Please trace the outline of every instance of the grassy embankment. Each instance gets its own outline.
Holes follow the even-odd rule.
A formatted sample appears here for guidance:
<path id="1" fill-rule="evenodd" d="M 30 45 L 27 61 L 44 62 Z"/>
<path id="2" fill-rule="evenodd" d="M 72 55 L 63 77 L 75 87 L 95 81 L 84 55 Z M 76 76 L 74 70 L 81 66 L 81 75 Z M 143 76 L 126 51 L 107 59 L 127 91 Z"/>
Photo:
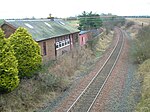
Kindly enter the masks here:
<path id="1" fill-rule="evenodd" d="M 140 64 L 138 71 L 138 73 L 143 80 L 142 81 L 142 88 L 141 99 L 138 105 L 137 106 L 137 111 L 142 112 L 150 112 L 150 25 L 148 26 L 147 26 L 140 30 L 137 36 L 137 53 L 136 51 L 137 60 Z"/>
<path id="2" fill-rule="evenodd" d="M 139 76 L 143 78 L 142 82 L 142 86 L 141 99 L 137 106 L 136 111 L 141 112 L 150 112 L 150 59 L 147 59 L 147 60 L 143 62 L 140 66 L 138 70 L 138 74 L 141 75 Z"/>
<path id="3" fill-rule="evenodd" d="M 71 86 L 74 81 L 77 77 L 82 77 L 82 74 L 87 72 L 90 68 L 101 55 L 104 50 L 108 47 L 111 42 L 112 38 L 112 31 L 109 35 L 105 35 L 105 33 L 97 38 L 97 44 L 94 46 L 95 50 L 91 51 L 89 47 L 84 47 L 80 48 L 80 47 L 72 52 L 66 54 L 61 58 L 54 61 L 50 61 L 47 65 L 43 65 L 43 68 L 40 73 L 30 79 L 22 79 L 20 85 L 15 90 L 10 93 L 6 94 L 1 94 L 0 97 L 0 111 L 3 112 L 32 112 L 37 109 L 42 107 L 47 106 L 47 104 L 51 102 L 59 96 Z"/>
<path id="4" fill-rule="evenodd" d="M 140 112 L 150 112 L 150 25 L 146 24 L 143 28 L 140 28 L 133 24 L 132 23 L 132 27 L 131 27 L 133 32 L 131 32 L 132 36 L 135 37 L 135 39 L 134 37 L 136 47 L 135 50 L 134 54 L 135 60 L 135 61 L 139 66 L 138 71 L 137 73 L 141 80 L 142 87 L 141 96 L 140 100 L 137 106 L 135 111 Z M 133 22 L 140 23 L 144 23 L 146 20 L 144 22 L 139 19 L 140 20 L 136 19 L 137 20 Z M 138 33 L 136 30 L 134 29 L 138 29 Z M 134 32 L 136 33 L 133 33 Z"/>
<path id="5" fill-rule="evenodd" d="M 127 20 L 132 21 L 139 25 L 142 25 L 142 22 L 144 26 L 146 26 L 150 24 L 150 18 L 127 18 Z"/>

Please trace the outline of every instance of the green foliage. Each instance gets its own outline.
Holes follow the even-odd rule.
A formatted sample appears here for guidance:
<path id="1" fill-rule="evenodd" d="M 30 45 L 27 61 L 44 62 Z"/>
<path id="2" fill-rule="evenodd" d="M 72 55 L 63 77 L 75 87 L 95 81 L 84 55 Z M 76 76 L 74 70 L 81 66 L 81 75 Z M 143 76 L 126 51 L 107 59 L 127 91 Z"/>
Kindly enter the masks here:
<path id="1" fill-rule="evenodd" d="M 17 87 L 19 83 L 18 72 L 18 68 L 17 70 L 18 63 L 15 56 L 14 57 L 14 52 L 12 47 L 8 41 L 4 38 L 4 33 L 0 28 L 0 93 L 10 92 L 11 91 Z"/>
<path id="2" fill-rule="evenodd" d="M 84 11 L 82 14 L 82 15 L 77 16 L 79 17 L 79 28 L 77 29 L 82 30 L 87 30 L 100 28 L 102 25 L 102 21 L 99 14 L 93 14 L 92 11 L 89 13 L 88 13 Z"/>
<path id="3" fill-rule="evenodd" d="M 21 28 L 21 27 L 17 29 L 15 33 L 11 35 L 9 39 L 11 44 L 12 46 L 13 44 L 13 50 L 14 48 L 16 59 L 17 57 L 18 63 L 19 77 L 21 78 L 25 77 L 29 77 L 33 75 L 40 67 L 41 66 L 42 58 L 40 52 L 40 48 L 38 44 L 39 43 L 37 43 L 33 40 L 31 35 L 29 34 L 25 28 Z"/>
<path id="4" fill-rule="evenodd" d="M 150 26 L 145 26 L 147 27 L 142 28 L 139 32 L 137 36 L 136 46 L 136 50 L 134 54 L 135 58 L 136 56 L 136 61 L 139 63 L 141 63 L 150 58 L 150 37 L 149 39 L 150 35 Z"/>

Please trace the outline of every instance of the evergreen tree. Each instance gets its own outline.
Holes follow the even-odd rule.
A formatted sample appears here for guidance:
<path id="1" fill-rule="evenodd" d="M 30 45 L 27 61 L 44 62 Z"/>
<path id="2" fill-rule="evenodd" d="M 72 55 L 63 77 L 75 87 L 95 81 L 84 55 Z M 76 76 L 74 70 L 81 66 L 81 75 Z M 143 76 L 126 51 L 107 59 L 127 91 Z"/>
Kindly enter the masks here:
<path id="1" fill-rule="evenodd" d="M 82 30 L 88 30 L 100 28 L 102 25 L 102 21 L 99 14 L 93 14 L 92 11 L 89 13 L 88 13 L 84 11 L 82 14 L 82 15 L 77 16 L 79 17 L 79 28 L 77 29 Z"/>
<path id="2" fill-rule="evenodd" d="M 38 70 L 41 65 L 42 59 L 40 52 L 40 48 L 38 44 L 38 43 L 33 40 L 31 35 L 29 34 L 25 28 L 21 28 L 21 27 L 17 29 L 14 34 L 11 35 L 9 39 L 11 44 L 11 46 L 12 44 L 15 52 L 15 55 L 18 61 L 18 65 L 19 75 L 20 78 L 27 77 L 29 77 L 33 75 Z"/>
<path id="3" fill-rule="evenodd" d="M 18 63 L 15 56 L 14 55 L 14 51 L 12 47 L 8 41 L 9 40 L 6 40 L 4 36 L 4 32 L 0 29 L 0 93 L 10 92 L 11 91 L 17 87 L 19 83 L 18 70 L 17 68 L 18 64 Z"/>

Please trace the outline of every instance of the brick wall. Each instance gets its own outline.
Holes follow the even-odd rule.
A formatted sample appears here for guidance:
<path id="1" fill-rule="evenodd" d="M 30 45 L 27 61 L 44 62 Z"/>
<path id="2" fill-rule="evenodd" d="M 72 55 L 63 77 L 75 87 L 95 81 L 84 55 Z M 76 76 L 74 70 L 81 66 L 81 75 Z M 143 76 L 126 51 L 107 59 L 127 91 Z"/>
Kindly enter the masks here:
<path id="1" fill-rule="evenodd" d="M 11 34 L 15 32 L 16 29 L 11 27 L 12 26 L 6 25 L 8 24 L 3 24 L 1 27 L 5 34 L 5 37 L 8 38 Z"/>
<path id="2" fill-rule="evenodd" d="M 50 60 L 54 60 L 55 58 L 55 47 L 54 42 L 55 44 L 55 39 L 48 39 L 50 40 L 46 40 L 38 42 L 38 43 L 40 46 L 41 47 L 41 51 L 43 62 L 46 62 Z M 44 55 L 44 49 L 43 45 L 45 41 L 46 47 L 46 55 Z"/>

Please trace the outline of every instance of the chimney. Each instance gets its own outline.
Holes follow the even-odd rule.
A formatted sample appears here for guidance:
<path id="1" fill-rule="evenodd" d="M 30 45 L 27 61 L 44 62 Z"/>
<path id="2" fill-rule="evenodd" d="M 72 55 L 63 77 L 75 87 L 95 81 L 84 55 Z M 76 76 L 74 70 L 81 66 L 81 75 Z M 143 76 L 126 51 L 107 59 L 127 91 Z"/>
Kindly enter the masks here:
<path id="1" fill-rule="evenodd" d="M 54 21 L 54 17 L 52 17 L 52 14 L 49 14 L 49 17 L 46 18 L 49 19 L 53 21 Z"/>

